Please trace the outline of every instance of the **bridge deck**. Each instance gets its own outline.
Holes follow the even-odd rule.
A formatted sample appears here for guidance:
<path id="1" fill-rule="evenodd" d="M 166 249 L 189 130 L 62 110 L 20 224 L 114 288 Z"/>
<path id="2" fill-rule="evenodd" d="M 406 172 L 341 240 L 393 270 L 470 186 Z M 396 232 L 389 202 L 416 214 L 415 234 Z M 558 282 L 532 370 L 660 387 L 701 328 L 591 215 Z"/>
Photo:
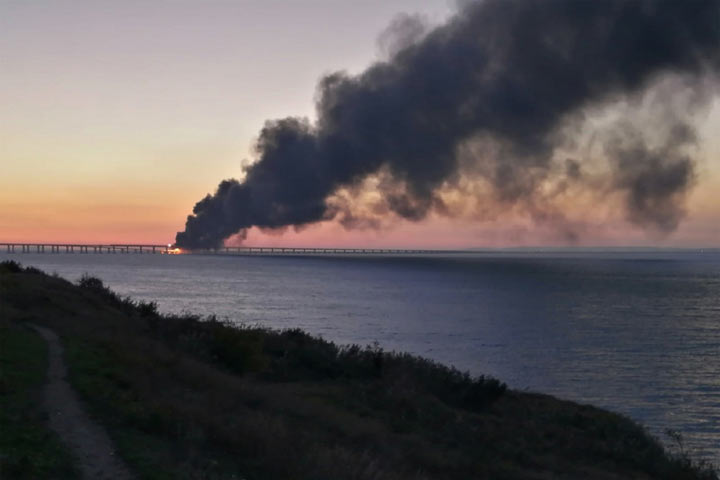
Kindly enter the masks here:
<path id="1" fill-rule="evenodd" d="M 168 245 L 136 244 L 80 244 L 58 243 L 0 243 L 0 251 L 7 253 L 169 253 Z"/>
<path id="2" fill-rule="evenodd" d="M 201 249 L 177 251 L 166 245 L 140 244 L 77 244 L 55 243 L 0 243 L 0 252 L 11 253 L 74 253 L 145 254 L 207 254 L 242 255 L 389 255 L 469 253 L 461 250 L 397 249 L 363 248 L 328 248 L 306 247 L 252 247 L 248 246 L 228 247 L 223 247 L 216 249 Z"/>

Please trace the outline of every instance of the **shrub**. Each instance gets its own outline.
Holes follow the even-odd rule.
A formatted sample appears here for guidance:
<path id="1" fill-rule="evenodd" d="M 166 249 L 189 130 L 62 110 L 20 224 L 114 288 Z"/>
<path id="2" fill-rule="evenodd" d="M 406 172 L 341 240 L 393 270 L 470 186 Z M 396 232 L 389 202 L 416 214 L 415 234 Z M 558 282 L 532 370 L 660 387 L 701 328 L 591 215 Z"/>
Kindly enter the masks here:
<path id="1" fill-rule="evenodd" d="M 210 330 L 209 350 L 214 359 L 230 370 L 236 373 L 243 373 L 260 370 L 266 365 L 262 353 L 263 338 L 258 330 L 237 328 L 217 321 L 211 321 L 206 324 Z"/>
<path id="2" fill-rule="evenodd" d="M 29 266 L 24 269 L 25 274 L 26 273 L 36 275 L 44 275 L 44 272 L 36 267 Z"/>
<path id="3" fill-rule="evenodd" d="M 0 263 L 0 272 L 13 273 L 21 273 L 23 269 L 21 265 L 17 262 L 12 260 L 6 260 L 1 262 Z"/>
<path id="4" fill-rule="evenodd" d="M 106 292 L 109 290 L 104 285 L 101 279 L 97 278 L 86 273 L 78 280 L 78 286 L 82 288 L 98 292 Z"/>
<path id="5" fill-rule="evenodd" d="M 151 302 L 139 301 L 136 306 L 138 312 L 141 316 L 146 317 L 154 317 L 158 315 L 157 303 L 152 301 Z"/>

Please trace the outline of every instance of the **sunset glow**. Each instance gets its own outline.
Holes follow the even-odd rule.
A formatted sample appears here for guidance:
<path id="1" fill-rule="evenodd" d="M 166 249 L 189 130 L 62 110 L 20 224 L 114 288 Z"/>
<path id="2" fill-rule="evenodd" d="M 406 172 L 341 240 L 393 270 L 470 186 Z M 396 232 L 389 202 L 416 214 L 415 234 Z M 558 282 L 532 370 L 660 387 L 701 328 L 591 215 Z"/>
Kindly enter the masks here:
<path id="1" fill-rule="evenodd" d="M 143 243 L 165 244 L 174 240 L 196 201 L 214 190 L 220 179 L 243 177 L 242 166 L 255 160 L 253 144 L 265 120 L 290 115 L 313 116 L 314 85 L 320 76 L 336 69 L 360 70 L 382 55 L 376 39 L 393 15 L 403 11 L 422 12 L 432 24 L 441 22 L 451 10 L 444 0 L 400 1 L 337 6 L 328 1 L 286 7 L 291 11 L 280 20 L 284 36 L 271 36 L 262 26 L 272 11 L 259 2 L 174 2 L 167 4 L 116 3 L 111 7 L 85 2 L 60 7 L 52 2 L 9 2 L 0 7 L 0 27 L 4 32 L 0 52 L 4 65 L 0 83 L 0 99 L 6 113 L 0 122 L 0 240 L 11 242 Z M 419 223 L 393 220 L 380 230 L 347 230 L 333 222 L 273 232 L 251 229 L 245 245 L 330 246 L 392 246 L 456 248 L 568 244 L 568 239 L 548 229 L 531 225 L 522 215 L 511 212 L 495 218 L 433 216 Z M 588 233 L 577 241 L 581 245 L 720 246 L 720 103 L 716 101 L 701 123 L 701 162 L 694 187 L 686 203 L 687 214 L 677 231 L 669 235 L 651 235 L 626 222 L 612 204 L 584 203 L 576 197 L 560 203 L 567 218 L 585 223 Z M 356 9 L 352 27 L 337 19 L 348 18 L 347 8 Z M 293 19 L 305 13 L 313 24 L 297 26 Z"/>

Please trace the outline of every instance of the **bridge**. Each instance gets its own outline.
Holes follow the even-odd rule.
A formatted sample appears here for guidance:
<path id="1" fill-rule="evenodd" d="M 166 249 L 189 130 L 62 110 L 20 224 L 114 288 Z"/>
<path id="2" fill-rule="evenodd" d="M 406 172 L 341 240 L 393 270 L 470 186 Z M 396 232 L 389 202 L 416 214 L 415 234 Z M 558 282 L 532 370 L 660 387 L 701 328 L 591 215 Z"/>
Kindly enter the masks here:
<path id="1" fill-rule="evenodd" d="M 256 255 L 401 255 L 471 253 L 466 251 L 456 250 L 398 249 L 363 248 L 330 248 L 308 247 L 274 247 L 238 246 L 220 247 L 216 249 L 202 249 L 184 250 L 176 249 L 169 245 L 149 244 L 88 244 L 66 243 L 0 243 L 0 252 L 11 254 L 33 253 L 70 254 L 177 254 Z"/>
<path id="2" fill-rule="evenodd" d="M 172 250 L 166 245 L 138 244 L 82 244 L 60 243 L 0 243 L 0 252 L 11 253 L 119 253 L 170 253 Z"/>

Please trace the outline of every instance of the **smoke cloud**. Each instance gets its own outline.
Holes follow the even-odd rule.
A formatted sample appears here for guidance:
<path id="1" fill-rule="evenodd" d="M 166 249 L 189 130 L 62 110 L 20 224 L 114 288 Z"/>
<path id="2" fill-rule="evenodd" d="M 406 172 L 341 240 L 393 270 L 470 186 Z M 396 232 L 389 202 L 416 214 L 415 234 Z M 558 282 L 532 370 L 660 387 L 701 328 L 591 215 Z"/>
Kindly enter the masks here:
<path id="1" fill-rule="evenodd" d="M 388 57 L 355 77 L 339 71 L 321 79 L 317 88 L 317 121 L 293 117 L 266 122 L 256 143 L 257 162 L 245 167 L 242 181 L 224 180 L 213 194 L 199 201 L 176 239 L 178 247 L 212 249 L 234 234 L 242 235 L 251 227 L 274 229 L 336 219 L 348 228 L 377 228 L 388 215 L 416 221 L 432 213 L 455 215 L 453 199 L 475 197 L 479 211 L 520 207 L 539 222 L 554 222 L 570 242 L 574 235 L 551 200 L 574 185 L 621 198 L 628 221 L 658 232 L 671 232 L 682 218 L 684 199 L 695 179 L 692 151 L 695 140 L 692 117 L 713 91 L 720 62 L 720 0 L 632 0 L 579 1 L 575 0 L 488 0 L 462 3 L 448 23 L 430 30 L 419 18 L 405 17 L 395 20 L 379 39 Z M 590 124 L 586 118 L 608 105 L 622 105 L 629 115 L 593 136 L 594 154 L 570 158 L 561 156 L 565 150 L 583 151 L 574 137 Z M 656 89 L 668 77 L 688 95 L 658 95 Z M 636 105 L 645 105 L 654 115 L 651 127 L 632 114 Z"/>

